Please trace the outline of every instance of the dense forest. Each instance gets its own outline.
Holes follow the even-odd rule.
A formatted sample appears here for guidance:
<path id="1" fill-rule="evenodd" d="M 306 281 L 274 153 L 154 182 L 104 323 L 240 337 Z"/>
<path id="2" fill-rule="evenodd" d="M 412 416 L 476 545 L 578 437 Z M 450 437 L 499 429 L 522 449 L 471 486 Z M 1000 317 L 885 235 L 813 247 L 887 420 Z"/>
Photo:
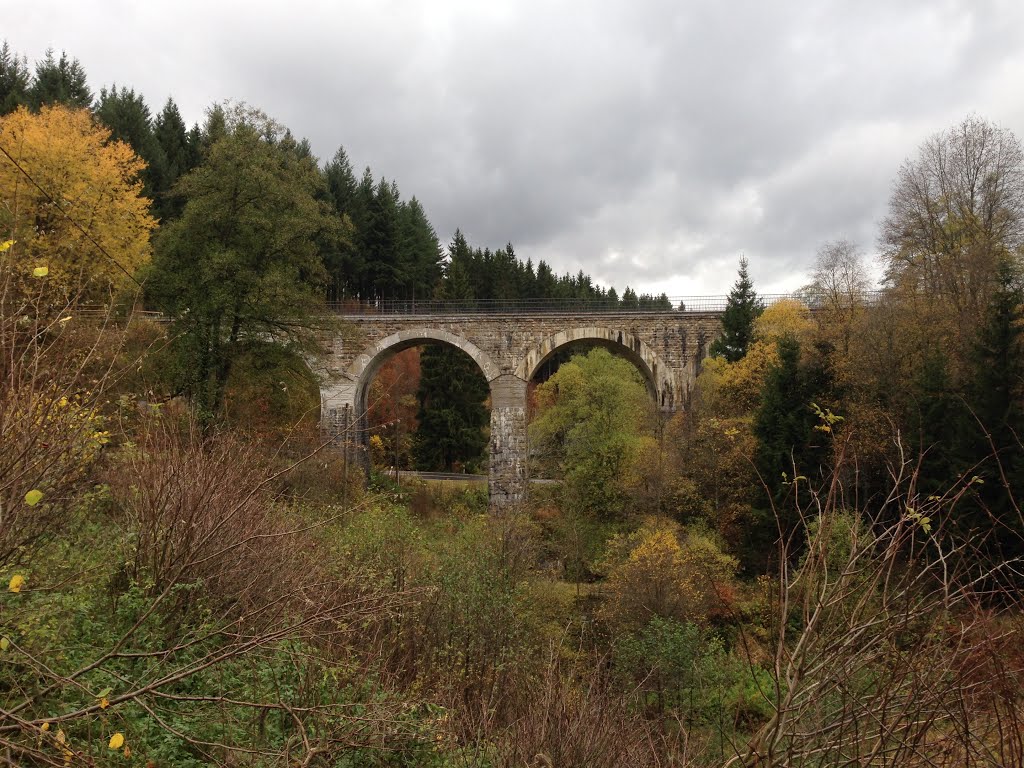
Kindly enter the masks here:
<path id="1" fill-rule="evenodd" d="M 141 94 L 113 85 L 94 93 L 78 60 L 51 53 L 32 65 L 5 43 L 0 49 L 0 580 L 0 754 L 8 765 L 275 766 L 1000 766 L 1024 764 L 1024 605 L 1024 179 L 1024 153 L 1015 135 L 977 116 L 935 133 L 898 168 L 876 246 L 886 267 L 882 290 L 870 293 L 862 246 L 839 238 L 820 246 L 804 293 L 766 305 L 741 258 L 721 327 L 686 411 L 668 418 L 657 410 L 633 364 L 603 349 L 574 349 L 531 390 L 530 471 L 554 481 L 534 486 L 523 509 L 489 516 L 481 486 L 391 481 L 391 467 L 480 469 L 487 438 L 487 386 L 463 353 L 441 346 L 399 354 L 374 381 L 370 484 L 318 430 L 318 388 L 306 364 L 339 324 L 325 308 L 347 302 L 585 300 L 604 307 L 669 309 L 668 299 L 611 290 L 518 257 L 511 246 L 474 248 L 458 230 L 444 249 L 420 202 L 367 170 L 358 178 L 343 148 L 322 165 L 306 142 L 251 105 L 214 104 L 202 125 L 187 126 L 171 98 L 154 117 Z"/>

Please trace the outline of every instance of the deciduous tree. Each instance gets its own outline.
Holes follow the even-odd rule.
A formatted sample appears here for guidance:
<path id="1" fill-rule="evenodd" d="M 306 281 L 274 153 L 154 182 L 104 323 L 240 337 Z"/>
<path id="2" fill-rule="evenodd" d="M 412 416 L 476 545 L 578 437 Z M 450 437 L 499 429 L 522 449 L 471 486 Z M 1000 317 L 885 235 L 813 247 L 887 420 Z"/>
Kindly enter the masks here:
<path id="1" fill-rule="evenodd" d="M 138 176 L 145 165 L 125 142 L 111 141 L 109 131 L 96 125 L 87 111 L 58 106 L 44 106 L 36 115 L 23 108 L 0 120 L 0 145 L 10 156 L 0 156 L 0 229 L 5 237 L 16 241 L 13 250 L 17 262 L 28 267 L 47 266 L 57 277 L 92 283 L 94 287 L 125 283 L 150 256 L 150 233 L 157 224 L 149 214 Z"/>
<path id="2" fill-rule="evenodd" d="M 958 125 L 925 141 L 915 158 L 905 162 L 898 173 L 880 238 L 886 265 L 886 282 L 904 293 L 926 296 L 945 310 L 937 317 L 949 316 L 959 349 L 966 352 L 980 323 L 995 284 L 997 262 L 1004 253 L 1016 251 L 1024 242 L 1024 152 L 1013 133 L 977 117 L 969 117 Z"/>
<path id="3" fill-rule="evenodd" d="M 604 348 L 595 348 L 586 355 L 575 356 L 537 389 L 538 414 L 530 428 L 532 448 L 559 468 L 564 477 L 562 494 L 565 505 L 578 511 L 606 518 L 614 517 L 630 509 L 636 486 L 644 486 L 648 474 L 657 469 L 645 460 L 657 446 L 654 436 L 654 406 L 639 372 L 630 361 L 613 356 Z"/>
<path id="4" fill-rule="evenodd" d="M 291 345 L 313 344 L 324 275 L 318 244 L 325 239 L 345 237 L 341 223 L 324 200 L 323 179 L 313 160 L 281 147 L 282 129 L 265 115 L 241 108 L 229 116 L 226 134 L 211 145 L 205 163 L 182 179 L 177 189 L 186 202 L 182 216 L 163 227 L 156 244 L 156 252 L 147 290 L 152 301 L 173 319 L 177 338 L 178 386 L 190 395 L 206 414 L 218 411 L 234 359 L 253 339 Z"/>

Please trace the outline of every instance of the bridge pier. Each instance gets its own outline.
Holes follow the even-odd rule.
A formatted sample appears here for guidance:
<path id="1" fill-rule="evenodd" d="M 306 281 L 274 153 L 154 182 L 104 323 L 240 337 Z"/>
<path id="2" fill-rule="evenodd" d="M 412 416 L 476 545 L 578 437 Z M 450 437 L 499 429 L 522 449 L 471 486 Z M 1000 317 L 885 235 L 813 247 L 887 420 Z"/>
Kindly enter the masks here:
<path id="1" fill-rule="evenodd" d="M 513 374 L 503 374 L 490 381 L 491 405 L 491 425 L 489 453 L 489 504 L 491 511 L 499 512 L 511 509 L 526 501 L 528 488 L 528 451 L 526 406 L 527 396 L 527 382 Z"/>
<path id="2" fill-rule="evenodd" d="M 355 388 L 348 382 L 336 383 L 332 386 L 321 385 L 321 435 L 331 441 L 344 458 L 346 474 L 359 473 L 368 478 L 370 473 L 370 461 L 366 436 L 367 429 L 365 412 L 361 413 L 355 400 Z"/>

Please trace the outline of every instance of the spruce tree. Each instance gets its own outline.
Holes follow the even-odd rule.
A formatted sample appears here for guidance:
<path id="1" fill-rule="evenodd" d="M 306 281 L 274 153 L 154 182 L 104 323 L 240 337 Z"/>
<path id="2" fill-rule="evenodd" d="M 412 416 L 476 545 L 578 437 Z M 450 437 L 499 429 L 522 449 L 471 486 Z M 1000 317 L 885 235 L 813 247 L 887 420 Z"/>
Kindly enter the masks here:
<path id="1" fill-rule="evenodd" d="M 473 305 L 475 297 L 471 280 L 471 272 L 472 252 L 463 234 L 457 229 L 449 246 L 448 260 L 445 266 L 445 278 L 438 291 L 437 295 L 440 300 L 457 303 L 461 306 L 469 307 Z"/>
<path id="2" fill-rule="evenodd" d="M 537 266 L 536 274 L 537 298 L 555 298 L 556 280 L 550 267 L 545 261 L 541 260 Z"/>
<path id="3" fill-rule="evenodd" d="M 477 470 L 483 462 L 487 440 L 486 427 L 489 415 L 485 403 L 490 390 L 487 382 L 474 361 L 462 351 L 446 345 L 430 345 L 421 353 L 421 377 L 417 395 L 419 406 L 417 414 L 418 428 L 414 441 L 414 454 L 418 469 L 453 471 L 460 467 L 469 471 Z"/>
<path id="4" fill-rule="evenodd" d="M 136 94 L 134 90 L 123 87 L 119 89 L 116 84 L 109 90 L 102 87 L 95 112 L 96 117 L 110 130 L 112 139 L 126 142 L 148 164 L 141 174 L 144 187 L 144 194 L 152 199 L 155 194 L 155 187 L 163 175 L 163 167 L 165 163 L 164 153 L 154 134 L 150 111 L 141 94 Z"/>
<path id="5" fill-rule="evenodd" d="M 356 243 L 346 240 L 339 241 L 335 247 L 324 249 L 323 254 L 324 263 L 329 277 L 327 299 L 332 302 L 341 301 L 347 297 L 355 297 L 359 295 L 360 281 L 366 268 Z M 351 164 L 343 147 L 339 147 L 331 161 L 324 167 L 323 173 L 329 195 L 336 213 L 344 221 L 354 225 L 353 211 L 355 203 L 357 183 Z"/>
<path id="6" fill-rule="evenodd" d="M 87 109 L 91 107 L 94 95 L 88 88 L 84 69 L 77 59 L 69 60 L 66 53 L 62 52 L 59 60 L 55 58 L 53 50 L 49 49 L 46 53 L 44 59 L 36 64 L 36 73 L 29 95 L 30 104 L 36 109 L 43 105 L 58 103 L 76 109 Z"/>
<path id="7" fill-rule="evenodd" d="M 363 227 L 356 232 L 368 269 L 368 276 L 374 296 L 380 299 L 392 299 L 401 298 L 401 287 L 403 279 L 399 262 L 398 198 L 397 189 L 382 178 L 376 186 L 372 195 Z"/>
<path id="8" fill-rule="evenodd" d="M 151 170 L 152 185 L 154 196 L 154 209 L 162 220 L 174 219 L 182 213 L 183 201 L 170 193 L 177 180 L 198 165 L 198 146 L 193 147 L 179 110 L 172 98 L 168 98 L 166 104 L 154 120 L 153 129 L 154 138 L 159 147 L 162 163 Z"/>
<path id="9" fill-rule="evenodd" d="M 399 208 L 399 259 L 405 279 L 403 290 L 404 298 L 414 300 L 429 299 L 442 274 L 442 250 L 435 231 L 417 198 L 413 196 L 408 203 L 402 203 Z"/>
<path id="10" fill-rule="evenodd" d="M 1024 556 L 1024 524 L 1019 513 L 1024 485 L 1024 290 L 1019 267 L 1008 254 L 997 263 L 996 282 L 973 355 L 973 377 L 968 394 L 973 415 L 972 454 L 967 465 L 985 482 L 974 486 L 976 509 L 961 509 L 961 525 L 972 530 L 991 531 L 989 546 L 997 550 L 994 555 L 1003 560 Z"/>
<path id="11" fill-rule="evenodd" d="M 1020 430 L 1024 421 L 1024 287 L 1018 266 L 1010 256 L 1004 256 L 997 265 L 996 284 L 974 352 L 975 374 L 973 384 L 972 403 L 979 420 L 993 433 L 998 449 L 1013 442 L 1012 432 L 1024 437 Z"/>
<path id="12" fill-rule="evenodd" d="M 759 519 L 755 519 L 746 531 L 745 558 L 748 562 L 757 561 L 771 546 L 780 533 L 786 539 L 798 528 L 800 521 L 793 494 L 801 485 L 820 480 L 828 457 L 828 442 L 824 433 L 815 429 L 821 423 L 811 404 L 818 402 L 827 389 L 827 375 L 815 359 L 801 363 L 801 347 L 793 335 L 785 335 L 777 341 L 779 361 L 769 372 L 762 389 L 761 404 L 755 415 L 753 430 L 757 441 L 755 465 L 770 495 L 760 507 Z"/>
<path id="13" fill-rule="evenodd" d="M 923 495 L 942 494 L 954 485 L 968 463 L 972 463 L 969 437 L 973 432 L 973 419 L 961 393 L 954 385 L 950 374 L 948 357 L 942 349 L 936 349 L 927 354 L 908 389 L 913 393 L 907 419 L 910 435 L 921 455 L 917 488 Z"/>
<path id="14" fill-rule="evenodd" d="M 748 263 L 746 257 L 741 257 L 738 278 L 729 294 L 725 311 L 722 316 L 722 335 L 711 345 L 710 355 L 723 357 L 729 362 L 735 362 L 743 358 L 746 354 L 752 338 L 754 322 L 764 309 L 763 305 L 758 298 L 748 274 Z"/>
<path id="15" fill-rule="evenodd" d="M 351 163 L 343 147 L 339 147 L 332 159 L 324 168 L 325 179 L 336 209 L 339 214 L 350 214 L 356 192 L 357 182 Z"/>
<path id="16" fill-rule="evenodd" d="M 421 378 L 417 396 L 419 403 L 417 419 L 419 425 L 414 441 L 414 455 L 418 469 L 452 471 L 458 465 L 470 470 L 478 469 L 484 460 L 489 416 L 485 403 L 490 387 L 474 360 L 462 351 L 447 345 L 430 345 L 421 354 Z M 470 250 L 462 233 L 457 230 L 449 249 L 448 275 L 440 291 L 441 299 L 469 303 L 473 297 L 472 290 L 464 271 Z"/>
<path id="17" fill-rule="evenodd" d="M 29 91 L 31 83 L 31 77 L 26 57 L 20 56 L 10 48 L 5 40 L 0 48 L 0 115 L 5 115 L 15 111 L 18 107 L 29 104 Z"/>

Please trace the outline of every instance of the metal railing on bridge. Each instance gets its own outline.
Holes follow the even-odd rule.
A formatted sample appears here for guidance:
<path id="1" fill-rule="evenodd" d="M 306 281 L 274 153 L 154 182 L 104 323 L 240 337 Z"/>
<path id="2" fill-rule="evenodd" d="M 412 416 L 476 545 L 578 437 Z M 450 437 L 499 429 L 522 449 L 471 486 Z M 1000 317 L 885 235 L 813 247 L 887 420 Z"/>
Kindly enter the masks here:
<path id="1" fill-rule="evenodd" d="M 658 297 L 647 300 L 628 303 L 600 298 L 525 299 L 429 300 L 401 300 L 383 299 L 370 301 L 355 299 L 327 303 L 327 309 L 341 315 L 380 315 L 539 314 L 608 314 L 721 313 L 726 309 L 728 295 L 694 296 Z M 782 300 L 797 300 L 814 311 L 836 303 L 837 297 L 803 291 L 794 293 L 763 294 L 758 297 L 765 307 Z M 848 305 L 865 305 L 875 303 L 881 292 L 871 291 L 840 299 Z"/>

